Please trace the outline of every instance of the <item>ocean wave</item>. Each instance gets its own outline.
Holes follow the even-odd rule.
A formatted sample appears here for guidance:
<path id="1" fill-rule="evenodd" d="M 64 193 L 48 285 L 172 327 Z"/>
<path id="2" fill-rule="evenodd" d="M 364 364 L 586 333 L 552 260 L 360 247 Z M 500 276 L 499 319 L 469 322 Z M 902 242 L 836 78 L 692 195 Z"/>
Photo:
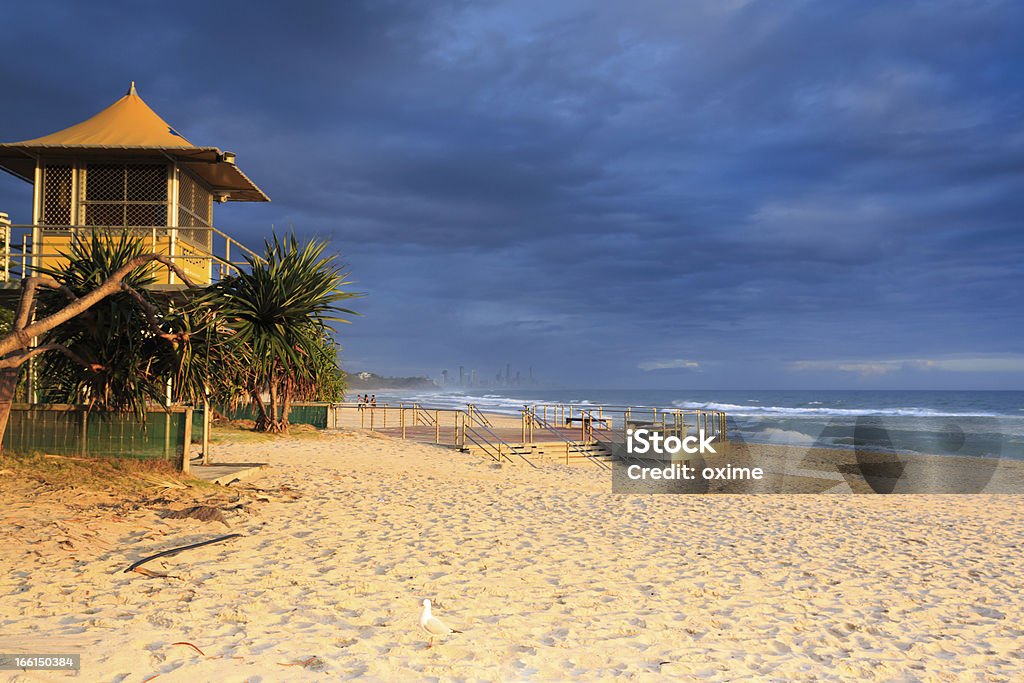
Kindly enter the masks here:
<path id="1" fill-rule="evenodd" d="M 853 417 L 862 416 L 923 417 L 999 417 L 999 413 L 983 412 L 948 412 L 919 407 L 884 408 L 876 409 L 869 408 L 857 409 L 822 407 L 748 406 L 728 403 L 681 401 L 673 401 L 673 405 L 677 408 L 688 410 L 714 410 L 723 411 L 735 416 L 772 416 L 776 417 L 847 416 Z"/>
<path id="2" fill-rule="evenodd" d="M 1002 413 L 981 411 L 949 410 L 911 406 L 880 408 L 850 408 L 848 403 L 843 407 L 836 407 L 841 401 L 830 402 L 829 406 L 820 401 L 803 402 L 798 406 L 776 405 L 754 405 L 711 401 L 707 402 L 676 400 L 664 407 L 688 410 L 719 410 L 736 417 L 815 418 L 876 416 L 880 417 L 957 418 L 981 417 L 1019 420 L 1017 412 Z M 378 402 L 386 401 L 392 404 L 416 402 L 425 407 L 448 408 L 465 408 L 466 404 L 472 404 L 481 410 L 518 416 L 524 405 L 541 405 L 557 402 L 533 396 L 513 398 L 490 392 L 478 394 L 454 391 L 430 392 L 426 391 L 392 392 L 383 391 L 378 394 Z M 584 399 L 564 401 L 565 405 L 586 406 L 597 406 L 600 402 Z"/>
<path id="3" fill-rule="evenodd" d="M 757 433 L 760 438 L 772 444 L 791 444 L 810 445 L 816 442 L 815 436 L 798 431 L 773 428 L 769 428 L 760 431 Z"/>
<path id="4" fill-rule="evenodd" d="M 390 405 L 418 403 L 425 408 L 452 409 L 464 409 L 469 403 L 484 411 L 518 416 L 524 404 L 534 402 L 521 399 L 515 399 L 493 394 L 478 395 L 461 393 L 433 392 L 406 392 L 392 394 L 381 392 Z"/>

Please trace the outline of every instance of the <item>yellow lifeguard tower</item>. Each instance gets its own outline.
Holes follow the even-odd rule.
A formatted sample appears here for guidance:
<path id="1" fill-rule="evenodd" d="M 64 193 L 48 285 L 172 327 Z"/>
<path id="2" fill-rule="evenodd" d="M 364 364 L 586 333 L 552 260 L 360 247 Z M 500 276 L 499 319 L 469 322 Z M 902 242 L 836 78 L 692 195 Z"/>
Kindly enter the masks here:
<path id="1" fill-rule="evenodd" d="M 135 234 L 150 245 L 149 250 L 169 256 L 198 284 L 208 284 L 238 269 L 232 260 L 253 253 L 213 226 L 213 204 L 228 201 L 268 202 L 270 198 L 235 165 L 235 154 L 212 147 L 195 146 L 169 125 L 139 97 L 133 81 L 126 95 L 89 119 L 50 135 L 20 142 L 0 144 L 0 168 L 34 185 L 32 225 L 12 225 L 0 213 L 0 279 L 7 282 L 58 261 L 76 235 L 98 230 Z M 177 289 L 183 285 L 173 273 L 160 269 L 156 288 Z"/>

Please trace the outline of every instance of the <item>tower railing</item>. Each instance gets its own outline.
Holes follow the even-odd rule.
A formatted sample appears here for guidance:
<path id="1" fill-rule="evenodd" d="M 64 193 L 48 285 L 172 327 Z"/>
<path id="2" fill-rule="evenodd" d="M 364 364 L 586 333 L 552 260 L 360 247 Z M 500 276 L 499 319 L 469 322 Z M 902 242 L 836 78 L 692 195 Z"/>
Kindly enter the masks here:
<path id="1" fill-rule="evenodd" d="M 9 282 L 22 279 L 40 266 L 48 265 L 66 257 L 71 240 L 89 236 L 97 232 L 115 236 L 123 234 L 136 237 L 154 252 L 165 255 L 201 283 L 214 282 L 238 273 L 247 266 L 246 257 L 261 259 L 258 254 L 217 227 L 124 226 L 77 226 L 38 224 L 11 224 L 0 219 L 0 281 Z M 33 242 L 34 237 L 39 237 L 40 245 Z M 175 284 L 177 279 L 172 277 L 170 284 Z M 205 239 L 196 237 L 205 234 Z"/>

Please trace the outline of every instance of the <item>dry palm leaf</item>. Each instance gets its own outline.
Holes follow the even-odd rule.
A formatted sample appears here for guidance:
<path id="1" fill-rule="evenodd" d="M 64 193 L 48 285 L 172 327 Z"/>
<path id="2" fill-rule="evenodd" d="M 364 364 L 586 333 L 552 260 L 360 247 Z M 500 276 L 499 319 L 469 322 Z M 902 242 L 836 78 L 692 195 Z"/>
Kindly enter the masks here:
<path id="1" fill-rule="evenodd" d="M 221 510 L 215 507 L 202 505 L 197 505 L 180 510 L 168 511 L 163 516 L 164 518 L 179 519 L 190 518 L 205 522 L 216 521 L 230 527 Z"/>

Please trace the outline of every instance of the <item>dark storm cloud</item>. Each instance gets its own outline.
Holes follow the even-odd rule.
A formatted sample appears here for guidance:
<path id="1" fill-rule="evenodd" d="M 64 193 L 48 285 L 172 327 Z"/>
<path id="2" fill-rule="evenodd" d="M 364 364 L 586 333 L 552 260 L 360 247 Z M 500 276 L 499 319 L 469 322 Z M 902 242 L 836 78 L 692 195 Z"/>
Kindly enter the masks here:
<path id="1" fill-rule="evenodd" d="M 842 384 L 867 376 L 873 382 L 1019 387 L 1022 276 L 1024 195 L 1024 50 L 1014 31 L 1024 14 L 1015 3 L 717 2 L 700 3 L 347 2 L 264 5 L 225 2 L 167 6 L 44 4 L 5 10 L 19 46 L 0 65 L 7 100 L 0 116 L 6 140 L 42 135 L 93 114 L 135 79 L 145 100 L 193 141 L 235 150 L 241 166 L 275 199 L 270 206 L 219 206 L 218 224 L 256 244 L 271 223 L 330 238 L 355 270 L 364 315 L 341 333 L 351 365 L 389 372 L 436 372 L 462 364 L 490 375 L 508 360 L 570 385 L 698 382 L 712 386 Z M 26 221 L 26 192 L 11 179 L 0 185 L 0 208 Z"/>

